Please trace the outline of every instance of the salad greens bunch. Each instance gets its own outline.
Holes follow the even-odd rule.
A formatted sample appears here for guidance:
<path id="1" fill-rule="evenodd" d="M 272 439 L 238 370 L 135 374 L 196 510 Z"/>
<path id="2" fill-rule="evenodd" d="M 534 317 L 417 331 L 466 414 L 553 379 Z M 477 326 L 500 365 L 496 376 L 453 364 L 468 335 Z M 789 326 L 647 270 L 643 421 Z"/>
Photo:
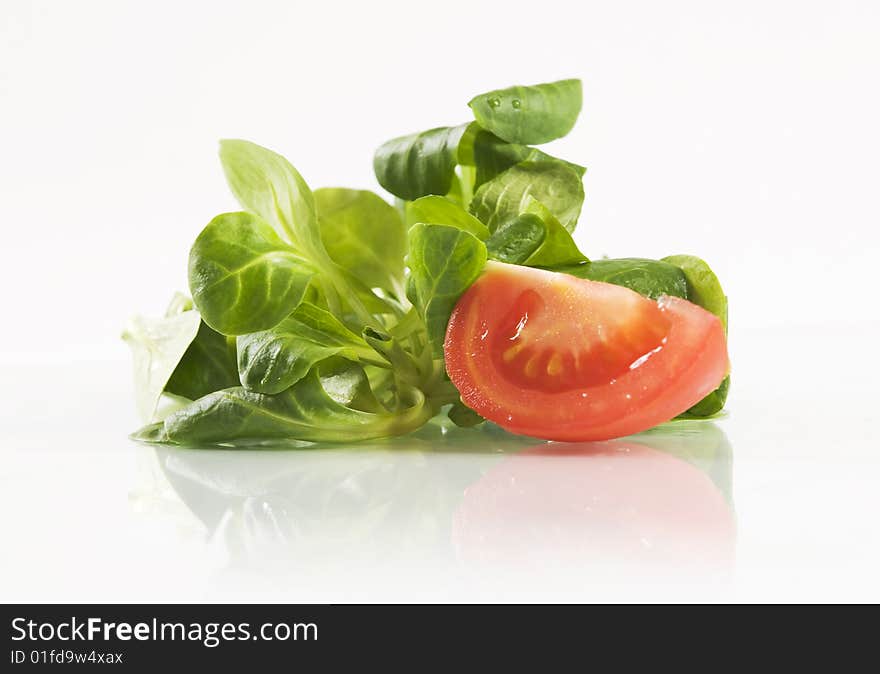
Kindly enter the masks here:
<path id="1" fill-rule="evenodd" d="M 533 86 L 518 86 L 477 95 L 469 103 L 475 120 L 457 126 L 437 128 L 392 139 L 376 150 L 373 166 L 379 184 L 396 197 L 393 206 L 371 191 L 337 188 L 312 189 L 283 156 L 245 140 L 222 140 L 220 158 L 229 186 L 244 210 L 216 215 L 196 238 L 189 255 L 189 296 L 176 295 L 162 319 L 133 318 L 123 336 L 133 350 L 139 411 L 149 424 L 132 436 L 140 440 L 189 445 L 211 443 L 246 445 L 283 440 L 336 442 L 400 435 L 417 429 L 443 410 L 459 426 L 475 425 L 483 420 L 464 405 L 445 371 L 442 346 L 449 316 L 458 298 L 477 279 L 488 259 L 553 270 L 622 285 L 653 298 L 665 294 L 686 298 L 719 315 L 726 324 L 727 302 L 716 277 L 701 259 L 681 254 L 657 261 L 637 258 L 588 260 L 572 239 L 584 199 L 584 167 L 552 156 L 535 147 L 569 133 L 582 107 L 581 81 L 565 80 Z M 724 406 L 728 381 L 688 412 L 689 416 L 712 416 Z"/>

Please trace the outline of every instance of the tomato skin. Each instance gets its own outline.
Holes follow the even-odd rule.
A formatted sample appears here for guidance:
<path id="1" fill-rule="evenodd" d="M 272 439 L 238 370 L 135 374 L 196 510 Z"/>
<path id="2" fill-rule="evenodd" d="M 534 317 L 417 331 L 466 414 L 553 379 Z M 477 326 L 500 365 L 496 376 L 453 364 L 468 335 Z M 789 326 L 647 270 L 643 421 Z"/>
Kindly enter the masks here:
<path id="1" fill-rule="evenodd" d="M 511 432 L 559 441 L 585 441 L 604 440 L 640 432 L 670 419 L 690 408 L 718 386 L 729 368 L 724 331 L 719 318 L 685 300 L 665 296 L 654 302 L 626 288 L 547 271 L 493 262 L 460 299 L 450 316 L 444 348 L 447 371 L 466 405 Z M 589 381 L 584 387 L 555 391 L 527 387 L 500 367 L 497 352 L 498 335 L 512 308 L 526 291 L 539 293 L 548 309 L 544 324 L 562 323 L 569 334 L 573 325 L 587 334 L 604 321 L 619 320 L 619 314 L 631 315 L 633 331 L 651 332 L 661 322 L 666 335 L 662 347 L 641 360 L 642 352 L 633 352 L 633 364 L 622 373 L 604 382 Z M 558 349 L 568 348 L 567 343 L 559 343 Z"/>

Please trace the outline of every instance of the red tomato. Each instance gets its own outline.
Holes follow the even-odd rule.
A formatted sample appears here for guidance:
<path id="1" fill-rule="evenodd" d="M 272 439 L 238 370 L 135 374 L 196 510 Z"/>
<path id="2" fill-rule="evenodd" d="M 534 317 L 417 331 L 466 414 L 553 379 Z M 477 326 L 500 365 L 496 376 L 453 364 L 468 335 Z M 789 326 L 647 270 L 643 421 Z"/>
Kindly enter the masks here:
<path id="1" fill-rule="evenodd" d="M 490 261 L 483 275 L 464 293 L 451 314 L 444 346 L 447 371 L 465 403 L 484 417 L 513 432 L 552 440 L 573 441 L 603 440 L 639 432 L 670 419 L 688 409 L 717 387 L 729 370 L 724 330 L 718 317 L 685 300 L 665 296 L 654 302 L 624 287 L 581 279 L 570 275 Z"/>

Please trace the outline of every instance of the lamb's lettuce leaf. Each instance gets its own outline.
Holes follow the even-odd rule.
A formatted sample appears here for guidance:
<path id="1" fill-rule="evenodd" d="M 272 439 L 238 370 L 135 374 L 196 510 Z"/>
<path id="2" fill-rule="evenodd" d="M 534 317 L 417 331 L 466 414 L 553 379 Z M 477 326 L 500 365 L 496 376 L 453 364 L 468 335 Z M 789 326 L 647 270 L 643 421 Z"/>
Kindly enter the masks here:
<path id="1" fill-rule="evenodd" d="M 488 228 L 479 220 L 460 206 L 449 199 L 441 196 L 425 196 L 407 204 L 406 209 L 406 220 L 408 227 L 419 223 L 428 224 L 440 224 L 458 228 L 471 234 L 482 240 L 489 237 Z"/>
<path id="2" fill-rule="evenodd" d="M 423 318 L 435 355 L 442 355 L 442 347 L 448 320 L 454 306 L 458 299 L 477 278 L 484 268 L 487 258 L 486 245 L 475 236 L 461 229 L 445 225 L 425 224 L 420 223 L 413 226 L 409 233 L 409 256 L 408 261 L 411 272 L 408 282 L 408 297 Z"/>
<path id="3" fill-rule="evenodd" d="M 570 168 L 582 178 L 586 171 L 585 167 L 556 158 L 536 148 L 525 145 L 506 142 L 474 123 L 463 137 L 459 146 L 459 162 L 475 167 L 475 188 L 487 182 L 514 165 L 524 161 L 559 161 Z"/>
<path id="4" fill-rule="evenodd" d="M 219 215 L 209 223 L 195 241 L 189 256 L 189 283 L 194 302 L 206 323 L 218 332 L 227 335 L 237 335 L 267 329 L 276 325 L 300 303 L 315 273 L 314 268 L 266 222 L 251 213 L 237 212 Z"/>
<path id="5" fill-rule="evenodd" d="M 452 188 L 457 159 L 458 143 L 468 125 L 462 125 L 457 127 L 441 127 L 392 139 L 380 146 L 374 156 L 373 166 L 376 177 L 381 186 L 389 192 L 405 200 L 414 200 L 427 195 L 446 195 Z"/>
<path id="6" fill-rule="evenodd" d="M 572 232 L 576 225 L 584 199 L 584 191 L 580 176 L 570 167 L 559 161 L 529 161 L 516 164 L 478 188 L 469 210 L 493 232 L 504 223 L 522 213 L 531 198 L 542 203 L 559 221 L 568 232 Z"/>
<path id="7" fill-rule="evenodd" d="M 594 259 L 590 264 L 586 264 L 559 270 L 585 279 L 610 283 L 626 287 L 652 299 L 656 299 L 663 295 L 687 298 L 687 288 L 685 276 L 679 268 L 666 262 L 642 258 Z"/>
<path id="8" fill-rule="evenodd" d="M 574 126 L 582 106 L 582 84 L 577 78 L 530 86 L 517 86 L 489 91 L 474 97 L 469 103 L 479 124 L 500 138 L 511 143 L 540 144 L 565 136 Z"/>
<path id="9" fill-rule="evenodd" d="M 350 330 L 330 312 L 313 304 L 303 302 L 286 318 L 269 330 L 244 335 L 237 337 L 238 359 L 238 368 L 241 384 L 249 390 L 264 393 L 279 393 L 303 378 L 317 363 L 337 355 L 375 365 L 383 365 L 384 361 L 379 356 L 361 337 Z"/>
<path id="10" fill-rule="evenodd" d="M 404 258 L 406 251 L 406 229 L 398 211 L 373 192 L 341 188 L 322 188 L 314 192 L 321 238 L 325 248 L 333 261 L 368 287 L 395 290 L 402 286 L 404 275 Z"/>

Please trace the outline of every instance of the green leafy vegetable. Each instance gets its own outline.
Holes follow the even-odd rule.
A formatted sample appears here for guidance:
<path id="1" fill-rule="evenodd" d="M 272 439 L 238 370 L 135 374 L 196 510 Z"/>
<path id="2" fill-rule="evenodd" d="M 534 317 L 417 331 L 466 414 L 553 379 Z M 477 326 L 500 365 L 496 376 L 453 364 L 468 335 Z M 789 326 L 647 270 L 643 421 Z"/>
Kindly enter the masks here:
<path id="1" fill-rule="evenodd" d="M 565 136 L 573 127 L 582 107 L 582 87 L 579 79 L 571 79 L 532 86 L 517 86 L 495 90 L 474 97 L 469 103 L 479 124 L 500 138 L 511 143 L 540 144 Z"/>
<path id="2" fill-rule="evenodd" d="M 448 320 L 456 301 L 480 274 L 487 260 L 486 245 L 471 234 L 463 230 L 445 225 L 417 224 L 409 230 L 409 265 L 411 272 L 408 288 L 408 297 L 423 317 L 435 355 L 442 355 L 442 346 Z"/>
<path id="3" fill-rule="evenodd" d="M 652 299 L 656 299 L 663 295 L 687 298 L 687 289 L 685 276 L 678 267 L 665 262 L 642 258 L 597 259 L 589 264 L 560 270 L 585 279 L 610 283 L 626 287 Z"/>
<path id="4" fill-rule="evenodd" d="M 479 187 L 470 206 L 470 211 L 494 232 L 500 225 L 522 213 L 531 198 L 541 202 L 559 221 L 568 232 L 574 231 L 584 198 L 584 192 L 580 177 L 573 169 L 558 161 L 541 161 L 537 162 L 522 162 L 511 167 L 493 179 Z"/>
<path id="5" fill-rule="evenodd" d="M 552 267 L 580 264 L 588 260 L 578 249 L 569 232 L 565 230 L 556 218 L 539 202 L 531 199 L 522 213 L 498 227 L 486 243 L 490 257 L 498 261 L 529 266 Z"/>
<path id="6" fill-rule="evenodd" d="M 299 304 L 315 272 L 294 248 L 282 241 L 273 228 L 255 215 L 238 212 L 219 215 L 206 226 L 192 247 L 189 260 L 189 282 L 194 301 L 206 323 L 222 334 L 235 335 L 267 329 L 276 325 Z"/>
<path id="7" fill-rule="evenodd" d="M 165 419 L 161 435 L 154 432 L 154 441 L 167 441 L 187 445 L 235 441 L 292 438 L 309 441 L 337 442 L 362 440 L 409 432 L 423 425 L 433 414 L 421 390 L 411 389 L 403 392 L 404 408 L 394 411 L 372 412 L 360 410 L 354 406 L 363 396 L 363 378 L 359 377 L 352 381 L 341 376 L 337 369 L 322 378 L 318 371 L 312 371 L 295 385 L 277 395 L 266 395 L 238 387 L 209 394 Z"/>
<path id="8" fill-rule="evenodd" d="M 680 416 L 684 418 L 702 418 L 711 417 L 719 413 L 724 408 L 729 390 L 730 382 L 729 374 L 721 383 L 717 389 L 708 395 L 686 412 Z"/>
<path id="9" fill-rule="evenodd" d="M 184 398 L 193 400 L 214 391 L 239 385 L 238 373 L 236 363 L 235 345 L 228 338 L 209 327 L 205 322 L 201 321 L 196 335 L 165 386 L 165 392 Z"/>
<path id="10" fill-rule="evenodd" d="M 478 187 L 514 165 L 524 161 L 559 161 L 571 168 L 581 179 L 587 170 L 582 166 L 557 159 L 538 149 L 524 145 L 506 142 L 474 123 L 460 141 L 459 150 L 459 162 L 475 166 L 475 187 Z"/>
<path id="11" fill-rule="evenodd" d="M 304 302 L 297 307 L 291 315 L 269 330 L 243 335 L 237 338 L 238 362 L 241 384 L 250 390 L 263 393 L 280 393 L 304 377 L 315 365 L 332 356 L 341 355 L 354 360 L 362 360 L 367 363 L 383 365 L 381 358 L 360 336 L 352 332 L 331 313 L 317 306 Z"/>
<path id="12" fill-rule="evenodd" d="M 476 218 L 458 205 L 447 198 L 439 196 L 425 196 L 407 204 L 406 213 L 407 226 L 411 226 L 418 223 L 431 224 L 440 224 L 458 228 L 484 240 L 490 235 L 486 226 Z"/>
<path id="13" fill-rule="evenodd" d="M 393 290 L 401 288 L 403 283 L 406 234 L 404 224 L 397 210 L 377 195 L 369 191 L 340 188 L 317 189 L 314 193 L 322 242 L 332 260 L 369 287 Z"/>
<path id="14" fill-rule="evenodd" d="M 465 405 L 459 400 L 452 405 L 447 414 L 449 419 L 458 427 L 467 428 L 473 427 L 484 422 L 486 420 L 476 412 Z"/>
<path id="15" fill-rule="evenodd" d="M 728 319 L 728 300 L 717 277 L 706 262 L 697 257 L 689 255 L 676 255 L 663 258 L 662 261 L 677 266 L 684 274 L 687 285 L 687 298 L 720 318 L 726 332 Z"/>
<path id="16" fill-rule="evenodd" d="M 391 193 L 405 200 L 413 200 L 426 195 L 447 195 L 452 187 L 459 140 L 467 127 L 463 125 L 456 127 L 442 127 L 393 139 L 383 144 L 375 153 L 373 165 L 377 179 L 381 186 Z"/>
<path id="17" fill-rule="evenodd" d="M 534 214 L 523 213 L 507 221 L 497 228 L 490 238 L 486 242 L 488 255 L 491 259 L 512 264 L 526 264 L 527 261 L 543 243 L 546 237 L 546 228 L 542 220 Z"/>
<path id="18" fill-rule="evenodd" d="M 242 140 L 223 140 L 220 146 L 220 159 L 230 188 L 242 206 L 248 211 L 259 216 L 274 227 L 278 233 L 308 258 L 320 258 L 323 251 L 313 195 L 299 172 L 282 156 L 256 144 Z"/>

